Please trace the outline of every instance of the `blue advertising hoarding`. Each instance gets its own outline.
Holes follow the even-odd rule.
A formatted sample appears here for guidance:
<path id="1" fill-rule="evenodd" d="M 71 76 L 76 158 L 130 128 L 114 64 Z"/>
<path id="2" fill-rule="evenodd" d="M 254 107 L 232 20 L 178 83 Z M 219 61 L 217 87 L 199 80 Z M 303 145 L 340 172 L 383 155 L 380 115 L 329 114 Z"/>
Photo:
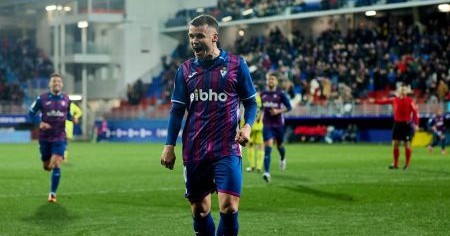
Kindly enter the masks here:
<path id="1" fill-rule="evenodd" d="M 120 142 L 158 142 L 162 143 L 166 141 L 167 133 L 167 124 L 168 120 L 164 119 L 162 120 L 108 120 L 108 126 L 109 130 L 104 137 L 105 141 Z M 100 121 L 96 123 L 98 128 L 100 124 Z"/>
<path id="2" fill-rule="evenodd" d="M 14 127 L 19 125 L 24 124 L 29 122 L 28 117 L 27 115 L 19 114 L 12 114 L 10 115 L 0 114 L 0 127 Z"/>

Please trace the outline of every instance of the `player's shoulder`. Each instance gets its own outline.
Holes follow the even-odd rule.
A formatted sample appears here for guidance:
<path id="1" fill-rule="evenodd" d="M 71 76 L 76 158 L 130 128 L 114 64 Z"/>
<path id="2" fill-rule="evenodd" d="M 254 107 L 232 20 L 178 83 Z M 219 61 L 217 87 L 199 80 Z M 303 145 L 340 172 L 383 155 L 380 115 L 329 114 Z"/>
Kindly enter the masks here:
<path id="1" fill-rule="evenodd" d="M 231 63 L 229 62 L 239 65 L 242 63 L 246 63 L 244 58 L 242 56 L 228 52 L 228 51 L 222 49 L 220 54 L 219 57 L 226 62 Z"/>
<path id="2" fill-rule="evenodd" d="M 277 88 L 276 93 L 284 95 L 288 94 L 287 93 L 287 92 L 279 88 Z"/>
<path id="3" fill-rule="evenodd" d="M 184 61 L 184 62 L 179 65 L 178 70 L 182 70 L 180 71 L 184 74 L 182 75 L 189 74 L 189 71 L 194 67 L 197 62 L 197 59 L 195 58 L 191 58 Z"/>
<path id="4" fill-rule="evenodd" d="M 38 96 L 41 97 L 45 97 L 49 96 L 49 92 L 45 92 L 43 93 L 42 93 Z"/>
<path id="5" fill-rule="evenodd" d="M 195 57 L 191 57 L 193 58 L 190 58 L 184 61 L 180 66 L 180 67 L 184 66 L 188 66 L 191 65 L 191 64 L 196 62 L 196 58 Z"/>
<path id="6" fill-rule="evenodd" d="M 70 102 L 70 99 L 68 95 L 63 93 L 62 95 L 61 93 L 61 97 L 66 100 L 69 100 Z"/>
<path id="7" fill-rule="evenodd" d="M 36 99 L 42 100 L 43 99 L 47 99 L 49 96 L 49 92 L 44 92 L 46 93 L 43 93 L 39 95 L 38 95 Z"/>

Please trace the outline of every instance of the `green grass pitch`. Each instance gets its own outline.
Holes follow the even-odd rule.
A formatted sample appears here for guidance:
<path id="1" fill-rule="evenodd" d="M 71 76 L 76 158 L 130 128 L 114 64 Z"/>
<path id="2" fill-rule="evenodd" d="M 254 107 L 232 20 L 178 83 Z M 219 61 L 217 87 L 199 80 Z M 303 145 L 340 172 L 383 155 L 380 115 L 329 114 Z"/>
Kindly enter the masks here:
<path id="1" fill-rule="evenodd" d="M 287 169 L 284 173 L 279 170 L 277 156 L 272 161 L 272 183 L 266 184 L 258 173 L 244 173 L 244 186 L 240 209 L 240 235 L 274 236 L 278 235 L 450 235 L 450 156 L 442 156 L 437 149 L 434 154 L 429 154 L 425 148 L 414 148 L 411 168 L 407 170 L 387 170 L 391 160 L 391 148 L 387 145 L 315 145 L 300 144 L 287 146 Z M 181 156 L 179 156 L 174 171 L 170 171 L 159 165 L 159 158 L 162 148 L 161 144 L 83 143 L 70 143 L 69 148 L 69 162 L 62 165 L 62 175 L 57 204 L 46 203 L 49 189 L 49 174 L 42 170 L 37 143 L 29 144 L 0 144 L 0 235 L 157 235 L 180 236 L 193 234 L 190 210 L 184 196 Z M 213 217 L 218 225 L 217 195 L 213 195 Z M 400 161 L 404 161 L 402 148 Z M 177 146 L 178 154 L 182 146 Z"/>

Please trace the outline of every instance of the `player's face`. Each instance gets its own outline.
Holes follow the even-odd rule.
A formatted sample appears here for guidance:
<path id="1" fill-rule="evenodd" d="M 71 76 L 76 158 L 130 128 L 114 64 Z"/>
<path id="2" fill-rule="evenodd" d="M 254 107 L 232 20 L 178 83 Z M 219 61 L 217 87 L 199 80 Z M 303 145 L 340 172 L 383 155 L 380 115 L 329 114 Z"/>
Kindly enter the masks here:
<path id="1" fill-rule="evenodd" d="M 266 80 L 266 85 L 268 88 L 268 89 L 272 90 L 276 88 L 278 84 L 278 80 L 277 79 L 274 75 L 270 75 Z"/>
<path id="2" fill-rule="evenodd" d="M 400 95 L 404 97 L 406 97 L 408 93 L 408 88 L 405 86 L 401 86 L 400 89 Z"/>
<path id="3" fill-rule="evenodd" d="M 59 94 L 62 90 L 63 86 L 63 83 L 61 78 L 57 76 L 55 76 L 50 78 L 49 86 L 51 93 L 55 94 Z"/>
<path id="4" fill-rule="evenodd" d="M 218 34 L 216 30 L 212 27 L 205 25 L 197 27 L 196 26 L 190 25 L 188 34 L 191 46 L 194 52 L 195 57 L 202 59 L 214 59 L 214 49 L 217 47 L 216 44 L 218 41 Z"/>

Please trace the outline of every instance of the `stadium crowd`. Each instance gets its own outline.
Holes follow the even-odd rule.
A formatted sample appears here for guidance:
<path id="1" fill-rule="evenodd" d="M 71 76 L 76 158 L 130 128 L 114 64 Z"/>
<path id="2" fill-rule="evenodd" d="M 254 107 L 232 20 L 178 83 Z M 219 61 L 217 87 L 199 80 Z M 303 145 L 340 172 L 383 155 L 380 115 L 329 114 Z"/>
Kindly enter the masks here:
<path id="1" fill-rule="evenodd" d="M 299 30 L 292 32 L 292 41 L 277 28 L 273 28 L 268 35 L 258 35 L 250 38 L 238 37 L 231 51 L 244 56 L 248 62 L 254 81 L 260 88 L 264 86 L 265 76 L 268 71 L 275 70 L 281 73 L 284 86 L 291 96 L 298 94 L 302 95 L 303 104 L 325 104 L 331 102 L 364 102 L 368 97 L 386 96 L 392 90 L 396 88 L 398 83 L 405 83 L 409 84 L 419 102 L 430 102 L 443 101 L 449 99 L 450 73 L 449 66 L 450 56 L 450 26 L 443 24 L 436 18 L 431 18 L 425 23 L 408 24 L 402 21 L 389 22 L 389 19 L 383 19 L 376 22 L 360 22 L 356 29 L 351 29 L 344 34 L 337 28 L 325 30 L 315 39 L 305 36 L 303 32 Z M 165 82 L 162 88 L 172 88 L 171 79 L 175 73 L 179 61 L 190 56 L 188 42 L 184 42 L 174 51 L 171 62 L 165 62 L 164 70 L 162 74 Z"/>
<path id="2" fill-rule="evenodd" d="M 23 86 L 29 80 L 37 78 L 46 77 L 53 72 L 53 67 L 52 63 L 42 50 L 36 47 L 32 41 L 28 39 L 16 39 L 12 37 L 1 37 L 0 52 L 0 100 L 10 102 L 16 102 L 20 103 L 24 98 L 26 94 L 24 93 Z"/>

